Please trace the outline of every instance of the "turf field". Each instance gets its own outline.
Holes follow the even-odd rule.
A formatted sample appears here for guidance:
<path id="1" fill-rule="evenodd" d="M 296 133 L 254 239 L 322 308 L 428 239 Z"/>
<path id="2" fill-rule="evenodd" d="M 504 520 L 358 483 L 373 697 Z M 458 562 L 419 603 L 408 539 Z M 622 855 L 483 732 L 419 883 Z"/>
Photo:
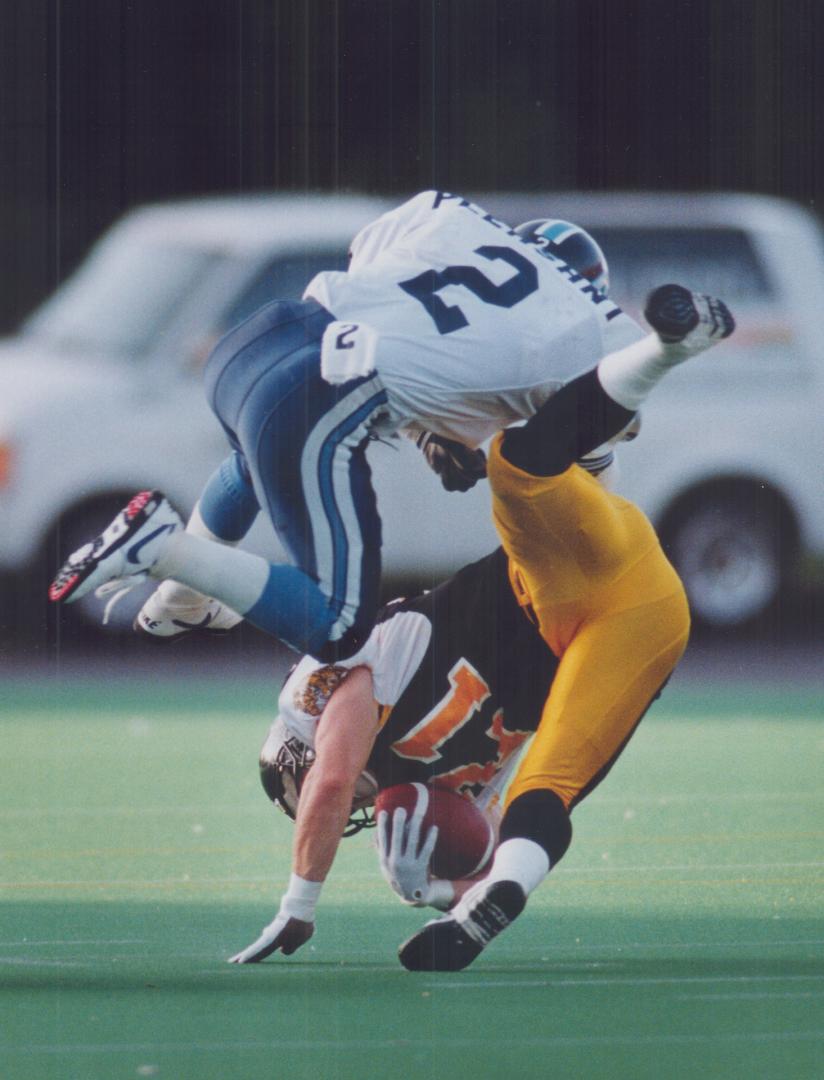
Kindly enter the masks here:
<path id="1" fill-rule="evenodd" d="M 243 968 L 225 964 L 225 957 L 249 943 L 273 914 L 287 870 L 291 824 L 270 808 L 256 778 L 256 758 L 271 712 L 274 683 L 218 681 L 205 684 L 75 683 L 37 687 L 5 682 L 0 710 L 3 780 L 0 796 L 0 1076 L 5 1080 L 159 1077 L 174 1080 L 272 1077 L 352 1080 L 513 1077 L 652 1078 L 808 1078 L 824 1076 L 824 696 L 719 690 L 701 695 L 675 685 L 645 721 L 606 783 L 574 814 L 576 837 L 568 856 L 533 898 L 522 918 L 465 973 L 409 975 L 396 964 L 395 946 L 422 922 L 421 913 L 403 908 L 383 884 L 368 837 L 347 840 L 324 895 L 314 941 L 294 957 Z"/>

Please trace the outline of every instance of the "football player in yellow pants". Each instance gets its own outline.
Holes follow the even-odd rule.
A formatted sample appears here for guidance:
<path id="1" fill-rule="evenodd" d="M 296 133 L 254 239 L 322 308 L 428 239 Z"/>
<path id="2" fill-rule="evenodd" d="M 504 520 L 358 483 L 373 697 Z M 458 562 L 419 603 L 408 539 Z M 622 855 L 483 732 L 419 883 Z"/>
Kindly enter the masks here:
<path id="1" fill-rule="evenodd" d="M 459 970 L 472 962 L 486 945 L 521 913 L 529 895 L 566 851 L 571 838 L 570 810 L 604 777 L 680 659 L 689 637 L 689 612 L 683 585 L 665 555 L 650 522 L 635 505 L 609 492 L 575 462 L 626 427 L 649 389 L 672 364 L 688 357 L 692 343 L 704 337 L 704 348 L 732 332 L 734 324 L 724 304 L 708 310 L 708 322 L 667 343 L 665 312 L 677 314 L 688 306 L 686 290 L 665 285 L 650 297 L 646 316 L 660 333 L 604 359 L 597 369 L 575 380 L 549 399 L 524 427 L 506 430 L 493 440 L 488 465 L 494 520 L 509 562 L 513 590 L 560 661 L 538 729 L 508 791 L 498 846 L 490 875 L 467 889 L 446 917 L 432 921 L 400 947 L 400 960 L 410 970 Z"/>
<path id="2" fill-rule="evenodd" d="M 406 829 L 404 843 L 381 848 L 381 871 L 404 901 L 450 912 L 428 924 L 399 948 L 400 963 L 412 970 L 457 970 L 467 966 L 523 910 L 527 898 L 566 851 L 571 838 L 570 809 L 604 777 L 677 662 L 686 643 L 690 623 L 683 589 L 644 514 L 573 464 L 628 427 L 645 396 L 669 367 L 710 346 L 733 331 L 733 320 L 722 303 L 665 285 L 650 297 L 645 315 L 657 333 L 603 359 L 596 369 L 572 381 L 550 398 L 522 428 L 510 429 L 494 439 L 488 464 L 494 515 L 506 554 L 512 588 L 559 662 L 533 707 L 542 714 L 523 721 L 536 734 L 510 786 L 491 872 L 480 882 L 447 882 L 429 878 L 432 833 L 418 846 L 418 830 Z M 352 658 L 353 669 L 323 705 L 305 716 L 315 735 L 300 734 L 315 746 L 314 765 L 294 762 L 288 771 L 296 830 L 291 879 L 277 916 L 232 962 L 255 963 L 277 951 L 291 954 L 311 938 L 317 901 L 351 810 L 357 784 L 381 735 L 381 704 L 398 703 L 411 674 L 399 686 L 377 649 Z M 450 658 L 467 656 L 469 627 L 438 638 Z M 408 667 L 417 631 L 408 622 L 393 640 L 402 646 L 397 662 Z M 529 684 L 542 660 L 526 648 L 511 663 L 527 665 L 519 677 Z M 503 691 L 492 648 L 490 661 L 499 700 Z M 470 452 L 451 444 L 459 468 Z M 433 702 L 425 696 L 416 703 L 427 715 Z M 280 711 L 295 695 L 284 687 Z M 407 714 L 405 719 L 418 727 L 419 713 Z"/>
<path id="3" fill-rule="evenodd" d="M 542 636 L 561 661 L 536 734 L 508 793 L 507 806 L 526 792 L 550 788 L 570 810 L 606 772 L 652 700 L 677 664 L 687 643 L 690 616 L 682 583 L 664 554 L 648 519 L 632 504 L 605 490 L 596 478 L 576 464 L 556 476 L 533 476 L 505 459 L 500 435 L 493 444 L 488 465 L 496 525 L 509 558 L 513 590 L 537 624 Z"/>

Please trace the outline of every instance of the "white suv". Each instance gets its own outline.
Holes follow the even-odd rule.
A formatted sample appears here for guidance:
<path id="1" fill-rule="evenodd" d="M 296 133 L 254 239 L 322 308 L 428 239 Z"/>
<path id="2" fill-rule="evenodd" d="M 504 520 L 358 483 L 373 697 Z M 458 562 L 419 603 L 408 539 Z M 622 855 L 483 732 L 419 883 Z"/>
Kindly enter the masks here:
<path id="1" fill-rule="evenodd" d="M 107 234 L 73 278 L 0 351 L 3 392 L 0 403 L 0 569 L 14 582 L 20 602 L 10 621 L 44 611 L 45 601 L 31 601 L 33 555 L 40 554 L 37 589 L 62 556 L 106 522 L 127 495 L 144 486 L 160 486 L 185 513 L 226 448 L 221 431 L 205 404 L 198 377 L 202 361 L 221 332 L 271 297 L 296 297 L 317 269 L 343 266 L 350 236 L 388 204 L 349 197 L 275 197 L 209 200 L 137 210 Z M 638 318 L 648 288 L 670 280 L 723 297 L 735 312 L 738 328 L 731 341 L 677 370 L 657 389 L 644 413 L 641 437 L 621 451 L 621 489 L 649 512 L 687 585 L 696 620 L 715 627 L 736 627 L 760 619 L 776 605 L 804 555 L 824 558 L 824 491 L 819 466 L 824 457 L 824 361 L 817 322 L 817 302 L 824 293 L 824 252 L 817 220 L 795 205 L 760 197 L 725 195 L 545 195 L 477 194 L 476 201 L 505 221 L 516 223 L 541 216 L 569 218 L 591 229 L 608 256 L 612 296 Z M 445 494 L 412 446 L 401 440 L 369 450 L 384 527 L 384 574 L 392 582 L 431 583 L 496 545 L 486 484 L 467 494 Z M 252 547 L 278 555 L 279 547 L 263 522 L 249 539 Z M 99 619 L 97 602 L 90 599 L 79 615 Z M 118 618 L 128 624 L 135 605 L 123 603 Z"/>

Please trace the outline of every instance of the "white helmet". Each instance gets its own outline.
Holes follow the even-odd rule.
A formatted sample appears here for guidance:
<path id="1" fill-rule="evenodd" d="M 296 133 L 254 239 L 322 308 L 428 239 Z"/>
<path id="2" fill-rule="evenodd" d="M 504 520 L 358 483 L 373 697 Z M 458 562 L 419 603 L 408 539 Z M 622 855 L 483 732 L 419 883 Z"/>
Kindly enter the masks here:
<path id="1" fill-rule="evenodd" d="M 607 296 L 609 285 L 609 278 L 607 262 L 603 252 L 591 235 L 577 225 L 559 219 L 536 219 L 516 227 L 516 233 L 526 240 L 544 240 L 543 249 L 561 260 L 590 282 L 601 295 Z"/>

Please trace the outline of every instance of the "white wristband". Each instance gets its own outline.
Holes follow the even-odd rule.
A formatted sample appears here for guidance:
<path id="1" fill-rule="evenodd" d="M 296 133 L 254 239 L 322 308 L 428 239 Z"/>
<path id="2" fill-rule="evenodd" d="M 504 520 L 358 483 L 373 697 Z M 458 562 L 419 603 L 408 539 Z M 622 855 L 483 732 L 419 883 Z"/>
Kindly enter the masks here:
<path id="1" fill-rule="evenodd" d="M 316 904 L 323 886 L 323 882 L 309 881 L 292 872 L 290 878 L 288 890 L 281 900 L 280 913 L 305 922 L 313 922 Z"/>

